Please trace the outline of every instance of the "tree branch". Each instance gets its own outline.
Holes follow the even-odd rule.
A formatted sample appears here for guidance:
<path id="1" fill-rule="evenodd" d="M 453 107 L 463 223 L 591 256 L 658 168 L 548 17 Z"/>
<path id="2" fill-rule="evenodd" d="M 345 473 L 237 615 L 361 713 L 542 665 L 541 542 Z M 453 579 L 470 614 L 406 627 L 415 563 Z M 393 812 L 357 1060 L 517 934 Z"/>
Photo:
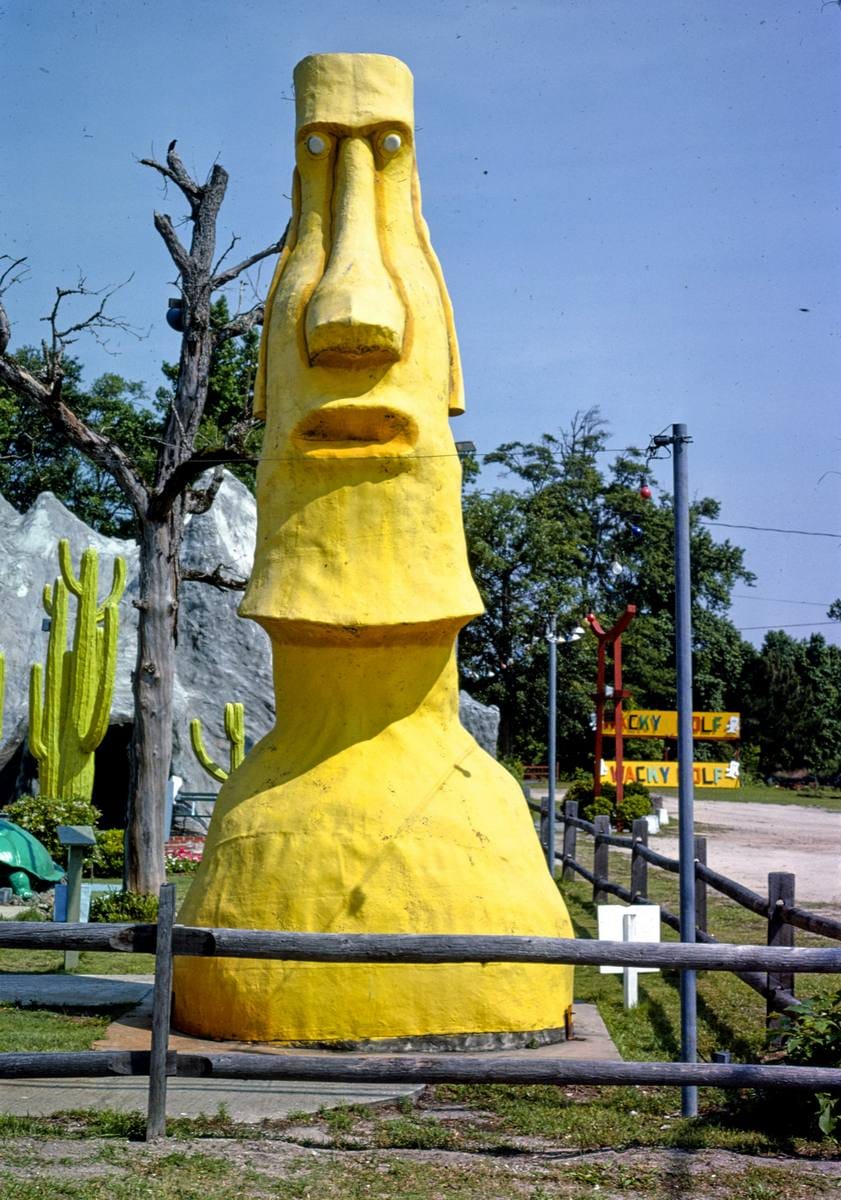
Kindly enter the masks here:
<path id="1" fill-rule="evenodd" d="M 225 271 L 214 276 L 211 281 L 211 289 L 217 290 L 229 283 L 258 262 L 272 255 L 279 253 L 284 248 L 286 237 L 286 230 L 282 237 L 276 242 L 243 260 Z"/>
<path id="2" fill-rule="evenodd" d="M 181 577 L 183 581 L 199 582 L 208 584 L 222 590 L 244 591 L 248 585 L 248 580 L 223 574 L 223 564 L 219 563 L 212 572 L 205 572 L 190 568 L 182 568 Z"/>
<path id="3" fill-rule="evenodd" d="M 165 214 L 154 212 L 154 219 L 155 227 L 163 239 L 172 258 L 182 275 L 186 274 L 190 265 L 190 255 L 177 236 L 170 217 Z"/>
<path id="4" fill-rule="evenodd" d="M 48 418 L 56 430 L 89 459 L 112 475 L 140 519 L 144 518 L 148 510 L 149 493 L 139 474 L 127 455 L 113 440 L 90 427 L 63 402 L 60 392 L 61 382 L 60 377 L 47 386 L 24 368 L 13 357 L 0 355 L 0 383 L 4 384 L 17 396 L 36 405 Z"/>
<path id="5" fill-rule="evenodd" d="M 166 477 L 162 485 L 151 493 L 148 512 L 149 519 L 160 520 L 172 506 L 180 494 L 209 467 L 230 463 L 256 464 L 258 458 L 242 451 L 220 447 L 205 449 L 196 453 L 173 468 Z"/>
<path id="6" fill-rule="evenodd" d="M 220 463 L 215 468 L 210 482 L 205 488 L 189 489 L 185 492 L 185 508 L 187 512 L 196 515 L 200 515 L 208 511 L 217 495 L 224 477 L 223 467 Z"/>
<path id="7" fill-rule="evenodd" d="M 182 192 L 189 202 L 193 215 L 201 202 L 203 189 L 188 173 L 175 149 L 176 141 L 172 140 L 168 148 L 166 165 L 162 164 L 155 160 L 143 158 L 139 160 L 141 165 L 145 165 L 159 172 L 164 178 L 173 182 Z"/>
<path id="8" fill-rule="evenodd" d="M 234 317 L 225 325 L 214 332 L 215 343 L 219 345 L 230 339 L 242 336 L 250 331 L 256 326 L 262 325 L 264 317 L 264 304 L 261 302 L 249 310 Z"/>

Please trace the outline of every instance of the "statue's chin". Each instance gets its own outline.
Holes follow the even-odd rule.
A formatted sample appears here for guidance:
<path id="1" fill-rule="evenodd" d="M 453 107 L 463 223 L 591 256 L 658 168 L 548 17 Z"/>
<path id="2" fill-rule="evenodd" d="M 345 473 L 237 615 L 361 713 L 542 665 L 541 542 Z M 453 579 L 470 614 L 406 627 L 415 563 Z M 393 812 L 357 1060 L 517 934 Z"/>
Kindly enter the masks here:
<path id="1" fill-rule="evenodd" d="M 480 614 L 476 611 L 457 616 L 448 615 L 436 620 L 409 622 L 385 622 L 377 624 L 363 624 L 356 621 L 349 615 L 346 624 L 337 624 L 295 616 L 276 616 L 257 613 L 243 605 L 240 611 L 241 615 L 252 618 L 264 627 L 273 641 L 289 645 L 346 647 L 425 646 L 450 645 L 463 626 Z"/>

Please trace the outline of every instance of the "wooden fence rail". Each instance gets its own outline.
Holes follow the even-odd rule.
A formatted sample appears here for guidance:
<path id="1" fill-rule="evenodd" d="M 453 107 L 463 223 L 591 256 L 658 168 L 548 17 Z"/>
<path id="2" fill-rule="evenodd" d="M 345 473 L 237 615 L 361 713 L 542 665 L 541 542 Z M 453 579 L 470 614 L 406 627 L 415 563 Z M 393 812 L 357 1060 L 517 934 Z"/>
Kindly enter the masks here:
<path id="1" fill-rule="evenodd" d="M 711 1063 L 612 1063 L 520 1057 L 495 1059 L 458 1054 L 283 1055 L 178 1053 L 168 1050 L 173 955 L 261 958 L 319 962 L 521 962 L 663 967 L 774 972 L 782 979 L 796 972 L 841 973 L 841 948 L 816 949 L 677 943 L 654 944 L 504 936 L 376 934 L 356 935 L 197 928 L 174 924 L 175 888 L 170 884 L 162 888 L 158 925 L 0 924 L 0 948 L 156 952 L 151 1052 L 90 1051 L 71 1053 L 0 1053 L 0 1078 L 60 1078 L 138 1075 L 149 1077 L 146 1140 L 164 1137 L 167 1080 L 172 1077 L 320 1080 L 338 1082 L 472 1082 L 689 1086 L 806 1088 L 823 1091 L 841 1090 L 841 1069 Z"/>
<path id="2" fill-rule="evenodd" d="M 562 844 L 563 852 L 555 855 L 562 868 L 562 878 L 569 881 L 576 873 L 592 884 L 594 903 L 603 903 L 610 894 L 629 903 L 649 903 L 647 869 L 650 865 L 674 874 L 679 873 L 679 861 L 656 852 L 648 844 L 648 825 L 644 819 L 634 821 L 631 836 L 611 834 L 608 817 L 597 816 L 592 823 L 578 817 L 578 802 L 568 801 L 557 817 L 563 834 L 556 842 Z M 841 921 L 794 906 L 795 876 L 785 873 L 769 873 L 768 895 L 764 896 L 708 867 L 706 861 L 707 838 L 696 837 L 694 866 L 696 883 L 696 939 L 707 946 L 720 944 L 707 930 L 707 887 L 712 889 L 767 921 L 767 945 L 777 947 L 793 947 L 795 927 L 841 942 Z M 735 972 L 742 981 L 765 997 L 769 1016 L 799 1004 L 793 992 L 796 970 L 767 969 L 763 975 L 744 965 Z M 609 879 L 609 848 L 630 852 L 631 858 L 631 887 L 626 887 Z M 593 838 L 593 871 L 576 860 L 578 831 Z M 661 922 L 680 932 L 680 917 L 661 907 Z M 529 807 L 542 813 L 542 806 L 530 803 Z"/>

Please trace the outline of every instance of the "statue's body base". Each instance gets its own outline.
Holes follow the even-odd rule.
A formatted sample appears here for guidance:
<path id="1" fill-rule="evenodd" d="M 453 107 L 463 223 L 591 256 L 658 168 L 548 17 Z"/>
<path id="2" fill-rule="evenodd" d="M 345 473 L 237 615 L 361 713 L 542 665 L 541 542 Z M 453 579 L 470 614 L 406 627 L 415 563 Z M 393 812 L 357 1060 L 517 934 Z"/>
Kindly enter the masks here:
<path id="1" fill-rule="evenodd" d="M 449 646 L 376 650 L 305 649 L 284 663 L 284 676 L 297 679 L 296 705 L 288 705 L 276 728 L 249 755 L 220 791 L 200 868 L 179 913 L 180 923 L 201 927 L 339 933 L 501 935 L 566 938 L 574 936 L 566 909 L 546 866 L 522 792 L 515 780 L 458 724 L 454 660 Z M 572 967 L 556 964 L 515 962 L 444 963 L 304 961 L 211 957 L 178 957 L 174 967 L 174 1026 L 193 1036 L 256 1042 L 417 1045 L 422 1038 L 453 1039 L 467 1049 L 471 1037 L 513 1036 L 532 1041 L 536 1031 L 561 1029 L 572 1000 Z"/>
<path id="2" fill-rule="evenodd" d="M 363 1040 L 273 1042 L 270 1046 L 277 1051 L 294 1050 L 328 1051 L 338 1053 L 469 1053 L 532 1049 L 560 1044 L 567 1040 L 565 1028 L 551 1028 L 532 1031 L 471 1033 L 455 1035 L 431 1034 L 407 1038 L 399 1037 Z"/>

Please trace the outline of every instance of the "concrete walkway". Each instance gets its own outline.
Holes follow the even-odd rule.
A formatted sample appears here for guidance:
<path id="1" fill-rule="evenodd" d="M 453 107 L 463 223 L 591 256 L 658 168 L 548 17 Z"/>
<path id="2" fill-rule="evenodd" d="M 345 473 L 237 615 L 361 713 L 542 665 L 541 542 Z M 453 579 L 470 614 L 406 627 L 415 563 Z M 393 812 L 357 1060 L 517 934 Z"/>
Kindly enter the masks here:
<path id="1" fill-rule="evenodd" d="M 371 1105 L 419 1095 L 423 1087 L 413 1084 L 363 1084 L 172 1078 L 167 1087 L 167 1112 L 169 1116 L 214 1116 L 223 1105 L 228 1116 L 235 1121 L 251 1123 L 351 1104 Z M 0 1003 L 31 1007 L 64 1008 L 75 1011 L 113 1007 L 130 1008 L 110 1025 L 94 1049 L 145 1050 L 150 1048 L 152 976 L 105 976 L 10 974 L 0 976 Z M 3 1080 L 0 1089 L 0 1111 L 13 1114 L 47 1115 L 69 1109 L 92 1109 L 146 1113 L 148 1084 L 145 1077 L 109 1077 L 97 1079 Z M 575 1038 L 571 1041 L 524 1051 L 481 1051 L 482 1058 L 522 1056 L 618 1061 L 620 1057 L 594 1005 L 575 1004 Z M 258 1053 L 277 1053 L 278 1046 L 200 1040 L 173 1032 L 170 1047 L 180 1052 L 217 1053 L 246 1050 Z M 312 1054 L 311 1050 L 297 1049 L 283 1053 Z"/>

